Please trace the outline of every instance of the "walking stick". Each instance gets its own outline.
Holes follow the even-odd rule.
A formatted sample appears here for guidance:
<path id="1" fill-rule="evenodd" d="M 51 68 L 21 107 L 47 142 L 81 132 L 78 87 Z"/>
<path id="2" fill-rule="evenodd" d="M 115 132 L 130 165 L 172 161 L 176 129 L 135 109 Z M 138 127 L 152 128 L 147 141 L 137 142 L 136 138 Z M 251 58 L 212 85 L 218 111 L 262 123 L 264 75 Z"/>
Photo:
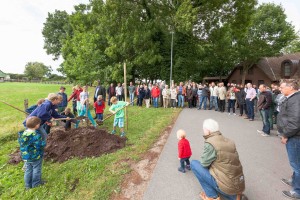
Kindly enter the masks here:
<path id="1" fill-rule="evenodd" d="M 19 111 L 28 115 L 30 114 L 12 105 L 1 100 L 0 101 L 1 102 Z"/>

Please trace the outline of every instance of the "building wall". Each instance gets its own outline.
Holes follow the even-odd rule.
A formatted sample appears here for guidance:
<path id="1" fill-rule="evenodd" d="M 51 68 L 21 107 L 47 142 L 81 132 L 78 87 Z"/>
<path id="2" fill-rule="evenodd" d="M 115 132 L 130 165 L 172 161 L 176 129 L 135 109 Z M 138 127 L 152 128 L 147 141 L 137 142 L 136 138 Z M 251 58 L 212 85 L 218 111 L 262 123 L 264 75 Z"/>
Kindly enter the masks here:
<path id="1" fill-rule="evenodd" d="M 257 85 L 257 86 L 262 83 L 266 84 L 266 85 L 270 86 L 272 82 L 262 70 L 261 70 L 256 66 L 254 66 L 250 71 L 250 73 L 247 72 L 245 79 L 245 83 L 251 82 L 253 84 Z M 236 68 L 229 78 L 227 82 L 232 83 L 241 84 L 242 80 L 242 75 L 240 71 L 240 68 Z"/>

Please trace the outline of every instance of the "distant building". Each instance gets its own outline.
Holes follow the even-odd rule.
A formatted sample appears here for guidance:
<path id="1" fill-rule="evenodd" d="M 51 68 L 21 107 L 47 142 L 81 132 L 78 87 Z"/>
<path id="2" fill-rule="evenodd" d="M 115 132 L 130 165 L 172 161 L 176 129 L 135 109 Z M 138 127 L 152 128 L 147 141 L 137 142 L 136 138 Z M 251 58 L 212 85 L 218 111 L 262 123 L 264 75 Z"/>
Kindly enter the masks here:
<path id="1" fill-rule="evenodd" d="M 0 82 L 4 82 L 8 77 L 9 79 L 9 75 L 5 74 L 4 72 L 0 70 Z"/>
<path id="2" fill-rule="evenodd" d="M 263 84 L 270 85 L 271 83 L 278 82 L 282 79 L 300 79 L 300 51 L 299 53 L 289 54 L 277 57 L 270 57 L 262 58 L 258 63 L 253 65 L 248 71 L 245 78 L 245 83 L 251 83 L 257 85 Z M 243 69 L 241 65 L 236 66 L 227 78 L 228 82 L 232 83 L 236 83 L 241 84 L 242 80 Z"/>

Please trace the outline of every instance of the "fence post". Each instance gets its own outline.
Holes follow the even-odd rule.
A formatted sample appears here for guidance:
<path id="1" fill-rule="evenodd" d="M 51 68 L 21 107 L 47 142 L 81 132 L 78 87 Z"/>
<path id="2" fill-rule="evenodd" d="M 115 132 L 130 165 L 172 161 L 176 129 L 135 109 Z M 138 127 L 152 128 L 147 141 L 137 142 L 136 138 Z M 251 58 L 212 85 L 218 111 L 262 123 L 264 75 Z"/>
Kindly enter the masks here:
<path id="1" fill-rule="evenodd" d="M 24 102 L 24 107 L 25 109 L 23 110 L 27 110 L 28 108 L 28 99 L 25 99 Z M 25 114 L 25 117 L 29 116 L 27 115 L 29 114 Z"/>

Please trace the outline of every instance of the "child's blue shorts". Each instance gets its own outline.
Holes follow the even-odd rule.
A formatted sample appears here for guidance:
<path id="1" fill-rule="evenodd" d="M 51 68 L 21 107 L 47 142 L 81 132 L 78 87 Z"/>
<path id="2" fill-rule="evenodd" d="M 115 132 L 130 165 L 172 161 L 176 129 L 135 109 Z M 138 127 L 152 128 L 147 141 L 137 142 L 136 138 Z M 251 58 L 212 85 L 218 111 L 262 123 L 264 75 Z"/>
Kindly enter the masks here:
<path id="1" fill-rule="evenodd" d="M 114 125 L 114 127 L 119 126 L 117 127 L 123 128 L 124 126 L 124 118 L 123 117 L 121 118 L 115 118 L 114 121 L 113 127 Z"/>

